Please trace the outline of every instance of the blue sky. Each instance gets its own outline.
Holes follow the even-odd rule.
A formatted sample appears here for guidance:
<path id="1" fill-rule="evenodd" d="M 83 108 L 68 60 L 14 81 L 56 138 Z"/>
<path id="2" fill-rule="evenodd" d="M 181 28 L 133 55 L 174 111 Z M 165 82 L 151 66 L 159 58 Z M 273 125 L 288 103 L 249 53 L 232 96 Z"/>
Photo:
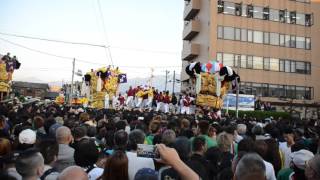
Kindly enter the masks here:
<path id="1" fill-rule="evenodd" d="M 107 34 L 105 37 L 97 0 L 1 0 L 0 23 L 0 33 L 12 33 L 24 35 L 69 41 L 82 42 L 107 45 L 111 45 L 111 53 L 115 65 L 126 66 L 121 69 L 128 74 L 129 77 L 145 77 L 150 75 L 151 67 L 155 67 L 155 74 L 164 74 L 165 69 L 180 71 L 181 59 L 183 20 L 182 22 L 184 1 L 180 0 L 100 0 L 101 7 L 103 12 L 105 27 Z M 8 43 L 0 39 L 0 54 L 10 52 L 18 57 L 22 64 L 22 68 L 15 72 L 14 79 L 21 80 L 36 79 L 47 82 L 58 81 L 69 81 L 71 78 L 72 61 L 68 59 L 61 59 L 41 54 L 24 49 Z M 92 68 L 96 68 L 101 66 L 100 64 L 110 65 L 110 58 L 107 58 L 105 50 L 102 48 L 83 46 L 78 46 L 19 38 L 0 35 L 0 38 L 34 49 L 58 55 L 76 58 L 92 62 L 92 64 L 80 62 L 76 62 L 76 69 L 80 69 L 84 72 L 88 71 Z"/>

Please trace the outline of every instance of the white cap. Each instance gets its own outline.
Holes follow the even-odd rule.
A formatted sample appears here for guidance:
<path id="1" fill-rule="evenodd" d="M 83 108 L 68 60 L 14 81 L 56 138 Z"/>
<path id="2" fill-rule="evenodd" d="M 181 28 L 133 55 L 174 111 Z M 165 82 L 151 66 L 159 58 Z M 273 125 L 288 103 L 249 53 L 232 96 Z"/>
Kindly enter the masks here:
<path id="1" fill-rule="evenodd" d="M 29 129 L 27 129 L 23 130 L 21 133 L 20 131 L 19 138 L 19 142 L 22 144 L 35 144 L 36 140 L 36 134 L 33 130 Z"/>
<path id="2" fill-rule="evenodd" d="M 307 150 L 303 150 L 305 149 L 295 152 L 291 153 L 291 156 L 293 164 L 300 169 L 304 170 L 306 167 L 306 162 L 313 158 L 314 156 L 315 155 L 311 152 Z"/>

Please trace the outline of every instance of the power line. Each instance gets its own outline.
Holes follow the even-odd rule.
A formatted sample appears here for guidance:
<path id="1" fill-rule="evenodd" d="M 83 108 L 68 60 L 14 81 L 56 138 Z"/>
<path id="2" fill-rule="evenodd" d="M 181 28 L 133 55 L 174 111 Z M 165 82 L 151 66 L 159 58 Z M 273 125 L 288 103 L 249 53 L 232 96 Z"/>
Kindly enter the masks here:
<path id="1" fill-rule="evenodd" d="M 1 40 L 10 44 L 17 46 L 21 48 L 27 49 L 27 50 L 42 54 L 63 59 L 73 60 L 74 58 L 75 57 L 70 57 L 58 55 L 51 53 L 35 49 L 31 48 L 28 47 L 11 41 L 7 40 L 3 38 L 0 38 L 0 40 Z M 76 58 L 77 63 L 78 62 L 81 62 L 89 64 L 92 64 L 104 66 L 107 65 L 102 63 L 93 62 L 89 60 L 80 59 Z M 124 66 L 120 65 L 117 67 L 126 68 L 138 69 L 153 68 L 150 66 Z M 180 68 L 183 66 L 157 66 L 156 69 L 171 68 Z"/>
<path id="2" fill-rule="evenodd" d="M 69 44 L 76 45 L 89 46 L 102 48 L 106 49 L 110 49 L 110 48 L 126 50 L 133 51 L 137 51 L 154 53 L 161 54 L 179 54 L 179 52 L 160 51 L 154 50 L 145 49 L 133 48 L 124 47 L 114 46 L 109 46 L 98 44 L 89 43 L 83 42 L 76 42 L 61 40 L 52 39 L 39 37 L 29 36 L 16 34 L 0 32 L 1 35 L 9 36 L 14 37 L 22 38 L 26 39 L 30 39 L 44 41 L 59 43 Z"/>
<path id="3" fill-rule="evenodd" d="M 100 16 L 102 23 L 104 34 L 106 42 L 107 44 L 108 42 L 108 38 L 106 29 L 105 24 L 104 17 L 102 12 L 101 3 L 100 5 L 100 0 L 97 0 L 97 3 L 99 8 Z M 105 52 L 107 57 L 107 54 L 109 54 L 110 60 L 113 67 L 114 65 L 111 53 L 110 48 L 106 49 L 108 48 L 105 48 Z M 108 50 L 108 53 L 107 52 Z"/>
<path id="4" fill-rule="evenodd" d="M 57 43 L 72 44 L 76 45 L 91 46 L 95 47 L 108 48 L 109 46 L 102 45 L 96 44 L 87 43 L 81 42 L 75 42 L 69 41 L 59 40 L 44 38 L 29 36 L 14 34 L 0 32 L 0 34 L 8 36 L 18 37 L 20 38 L 31 39 L 44 41 L 48 41 Z"/>

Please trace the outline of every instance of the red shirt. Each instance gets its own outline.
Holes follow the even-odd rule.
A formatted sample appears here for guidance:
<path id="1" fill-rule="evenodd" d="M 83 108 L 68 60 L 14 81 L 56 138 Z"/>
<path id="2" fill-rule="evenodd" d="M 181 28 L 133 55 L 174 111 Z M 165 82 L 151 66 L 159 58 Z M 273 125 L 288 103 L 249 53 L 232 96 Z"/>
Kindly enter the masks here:
<path id="1" fill-rule="evenodd" d="M 122 96 L 121 95 L 118 99 L 120 103 L 120 105 L 124 105 L 125 98 Z"/>
<path id="2" fill-rule="evenodd" d="M 127 96 L 134 96 L 135 94 L 135 90 L 133 89 L 129 89 L 127 94 L 129 95 Z"/>
<path id="3" fill-rule="evenodd" d="M 163 102 L 166 103 L 170 104 L 168 103 L 170 103 L 170 99 L 169 95 L 165 95 L 167 96 L 164 96 Z"/>
<path id="4" fill-rule="evenodd" d="M 161 96 L 160 93 L 157 97 L 158 102 L 163 102 L 164 98 L 162 94 Z"/>
<path id="5" fill-rule="evenodd" d="M 191 104 L 190 98 L 189 97 L 185 97 L 183 100 L 183 102 L 184 106 L 189 107 Z"/>

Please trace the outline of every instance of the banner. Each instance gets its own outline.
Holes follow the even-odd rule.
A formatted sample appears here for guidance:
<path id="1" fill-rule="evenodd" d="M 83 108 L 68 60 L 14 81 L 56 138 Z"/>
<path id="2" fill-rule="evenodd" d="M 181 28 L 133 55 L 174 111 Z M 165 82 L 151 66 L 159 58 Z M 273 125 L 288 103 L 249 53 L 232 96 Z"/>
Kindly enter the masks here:
<path id="1" fill-rule="evenodd" d="M 238 109 L 241 111 L 254 111 L 255 99 L 254 95 L 250 95 L 240 94 L 239 95 Z M 236 94 L 226 94 L 228 95 L 224 98 L 223 109 L 236 110 Z"/>
<path id="2" fill-rule="evenodd" d="M 119 74 L 118 77 L 118 83 L 127 83 L 127 75 L 125 74 Z"/>

